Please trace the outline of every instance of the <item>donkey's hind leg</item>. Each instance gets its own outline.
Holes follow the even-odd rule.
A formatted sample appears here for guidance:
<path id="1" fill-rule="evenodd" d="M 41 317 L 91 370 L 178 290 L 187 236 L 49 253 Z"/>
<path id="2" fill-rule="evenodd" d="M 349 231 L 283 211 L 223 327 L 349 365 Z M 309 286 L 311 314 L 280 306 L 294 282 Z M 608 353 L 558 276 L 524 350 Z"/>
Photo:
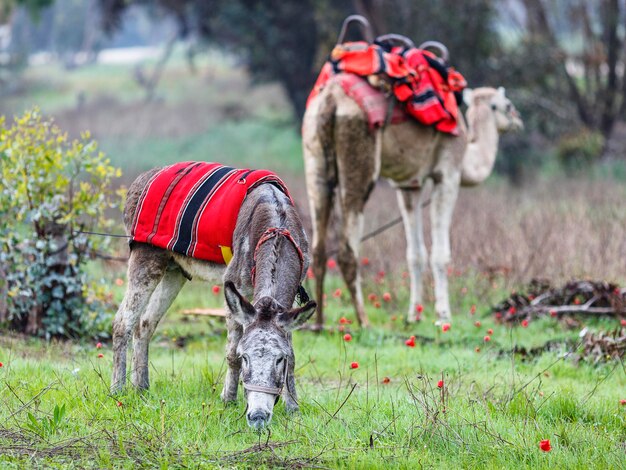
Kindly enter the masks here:
<path id="1" fill-rule="evenodd" d="M 118 392 L 124 387 L 126 380 L 126 360 L 128 341 L 141 315 L 145 312 L 152 294 L 163 277 L 171 256 L 164 250 L 145 244 L 136 244 L 131 251 L 128 266 L 128 288 L 113 322 L 113 367 L 111 387 L 111 392 Z"/>
<path id="2" fill-rule="evenodd" d="M 149 366 L 148 357 L 149 343 L 160 320 L 167 311 L 185 283 L 186 279 L 181 270 L 177 266 L 173 266 L 167 269 L 163 277 L 151 296 L 149 303 L 145 312 L 141 317 L 134 330 L 133 343 L 132 373 L 131 378 L 132 384 L 139 389 L 149 389 Z"/>

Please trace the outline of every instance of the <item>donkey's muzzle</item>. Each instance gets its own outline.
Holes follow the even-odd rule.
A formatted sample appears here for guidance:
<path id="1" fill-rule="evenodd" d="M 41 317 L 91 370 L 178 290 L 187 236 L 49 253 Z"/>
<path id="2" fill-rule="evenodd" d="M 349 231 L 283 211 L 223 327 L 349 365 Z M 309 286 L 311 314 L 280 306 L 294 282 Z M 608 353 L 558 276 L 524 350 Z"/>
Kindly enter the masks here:
<path id="1" fill-rule="evenodd" d="M 263 428 L 269 424 L 271 417 L 270 413 L 259 409 L 257 409 L 247 414 L 247 420 L 249 425 L 255 429 L 259 430 Z"/>

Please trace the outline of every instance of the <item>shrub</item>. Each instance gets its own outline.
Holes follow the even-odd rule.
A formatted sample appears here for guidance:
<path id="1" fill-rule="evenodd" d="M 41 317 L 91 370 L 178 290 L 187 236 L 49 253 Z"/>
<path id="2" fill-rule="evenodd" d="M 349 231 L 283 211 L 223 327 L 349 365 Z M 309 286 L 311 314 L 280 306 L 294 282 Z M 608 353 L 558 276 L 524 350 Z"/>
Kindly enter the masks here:
<path id="1" fill-rule="evenodd" d="M 4 221 L 0 229 L 0 281 L 3 285 L 0 296 L 6 296 L 6 304 L 0 311 L 0 321 L 19 331 L 48 338 L 61 337 L 102 336 L 108 327 L 110 308 L 101 282 L 89 279 L 85 271 L 85 264 L 97 250 L 106 247 L 107 239 L 90 238 L 77 232 L 110 228 L 114 222 L 105 215 L 110 208 L 118 208 L 122 195 L 112 189 L 112 181 L 121 175 L 121 171 L 113 167 L 87 132 L 78 139 L 71 140 L 49 119 L 44 119 L 36 108 L 15 119 L 10 126 L 6 126 L 4 118 L 0 118 L 0 177 L 3 183 L 0 189 L 0 218 Z"/>
<path id="2" fill-rule="evenodd" d="M 557 152 L 558 159 L 566 170 L 571 171 L 581 170 L 587 168 L 598 160 L 601 156 L 604 148 L 605 140 L 603 136 L 598 132 L 585 129 L 577 133 L 564 136 L 560 141 L 558 145 Z"/>

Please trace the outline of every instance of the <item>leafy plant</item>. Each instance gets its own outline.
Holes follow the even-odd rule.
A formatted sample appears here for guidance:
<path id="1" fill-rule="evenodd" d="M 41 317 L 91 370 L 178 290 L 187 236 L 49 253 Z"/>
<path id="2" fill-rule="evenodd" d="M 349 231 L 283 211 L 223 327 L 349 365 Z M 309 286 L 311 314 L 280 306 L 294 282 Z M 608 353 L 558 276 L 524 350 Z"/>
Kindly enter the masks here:
<path id="1" fill-rule="evenodd" d="M 55 405 L 52 418 L 46 416 L 39 421 L 30 411 L 27 416 L 28 418 L 27 427 L 33 432 L 42 438 L 46 438 L 57 434 L 62 426 L 63 419 L 65 416 L 66 410 L 65 403 L 60 407 Z"/>
<path id="2" fill-rule="evenodd" d="M 605 145 L 605 140 L 601 133 L 594 131 L 584 129 L 577 133 L 564 136 L 559 142 L 557 150 L 557 155 L 561 163 L 568 172 L 586 169 L 600 159 Z"/>
<path id="3" fill-rule="evenodd" d="M 119 208 L 121 192 L 112 190 L 113 180 L 121 175 L 121 171 L 111 165 L 87 131 L 79 139 L 71 140 L 49 119 L 44 119 L 36 108 L 15 119 L 11 126 L 3 126 L 4 120 L 0 120 L 0 176 L 3 182 L 0 192 L 0 216 L 5 222 L 0 228 L 0 272 L 4 274 L 0 280 L 0 293 L 7 296 L 7 312 L 0 312 L 0 318 L 19 331 L 48 338 L 55 336 L 70 337 L 101 334 L 108 315 L 107 297 L 85 273 L 85 264 L 97 251 L 107 245 L 107 240 L 87 237 L 79 232 L 110 228 L 114 223 L 106 214 L 109 209 Z"/>

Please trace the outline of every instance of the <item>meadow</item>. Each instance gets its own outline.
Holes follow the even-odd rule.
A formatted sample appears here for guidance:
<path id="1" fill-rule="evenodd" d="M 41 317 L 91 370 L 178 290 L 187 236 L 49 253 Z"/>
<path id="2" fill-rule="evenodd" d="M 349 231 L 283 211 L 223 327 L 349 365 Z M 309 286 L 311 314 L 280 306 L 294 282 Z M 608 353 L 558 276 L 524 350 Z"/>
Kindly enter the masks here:
<path id="1" fill-rule="evenodd" d="M 618 329 L 620 320 L 582 317 L 569 321 L 546 318 L 513 327 L 497 323 L 490 307 L 538 276 L 557 284 L 573 278 L 607 279 L 624 286 L 626 206 L 623 180 L 606 174 L 606 168 L 568 178 L 551 174 L 549 161 L 534 183 L 524 188 L 511 188 L 503 178 L 493 178 L 480 188 L 462 191 L 454 218 L 450 290 L 454 318 L 447 332 L 435 326 L 432 293 L 427 288 L 422 321 L 408 326 L 403 321 L 408 299 L 403 237 L 400 225 L 363 244 L 365 292 L 373 297 L 366 307 L 374 325 L 368 331 L 357 328 L 355 318 L 337 270 L 331 268 L 326 291 L 327 329 L 319 334 L 305 330 L 294 333 L 297 382 L 301 412 L 290 416 L 279 401 L 270 430 L 257 435 L 246 426 L 242 392 L 236 405 L 224 406 L 219 399 L 224 373 L 225 326 L 222 319 L 181 315 L 186 308 L 223 306 L 222 295 L 195 281 L 186 286 L 157 331 L 151 347 L 151 390 L 142 394 L 129 390 L 118 396 L 108 394 L 112 356 L 109 341 L 44 342 L 7 332 L 0 334 L 0 466 L 4 468 L 253 468 L 408 468 L 623 468 L 626 456 L 626 372 L 622 360 L 591 361 L 581 355 L 579 333 L 585 326 L 594 332 Z M 194 158 L 276 169 L 285 177 L 308 226 L 299 137 L 279 88 L 269 83 L 253 87 L 241 68 L 211 56 L 200 63 L 198 75 L 192 77 L 178 57 L 166 71 L 157 101 L 146 104 L 127 67 L 98 66 L 66 74 L 52 66 L 27 71 L 24 93 L 3 102 L 2 111 L 10 114 L 36 102 L 72 134 L 90 128 L 114 163 L 124 168 L 126 184 L 144 168 Z M 394 193 L 382 182 L 368 207 L 366 233 L 397 216 Z M 124 263 L 95 261 L 90 270 L 104 276 L 116 301 L 120 301 L 125 285 Z M 113 253 L 125 257 L 128 248 L 120 241 Z M 550 451 L 540 450 L 540 441 L 550 439 Z M 405 342 L 415 335 L 414 348 Z"/>

